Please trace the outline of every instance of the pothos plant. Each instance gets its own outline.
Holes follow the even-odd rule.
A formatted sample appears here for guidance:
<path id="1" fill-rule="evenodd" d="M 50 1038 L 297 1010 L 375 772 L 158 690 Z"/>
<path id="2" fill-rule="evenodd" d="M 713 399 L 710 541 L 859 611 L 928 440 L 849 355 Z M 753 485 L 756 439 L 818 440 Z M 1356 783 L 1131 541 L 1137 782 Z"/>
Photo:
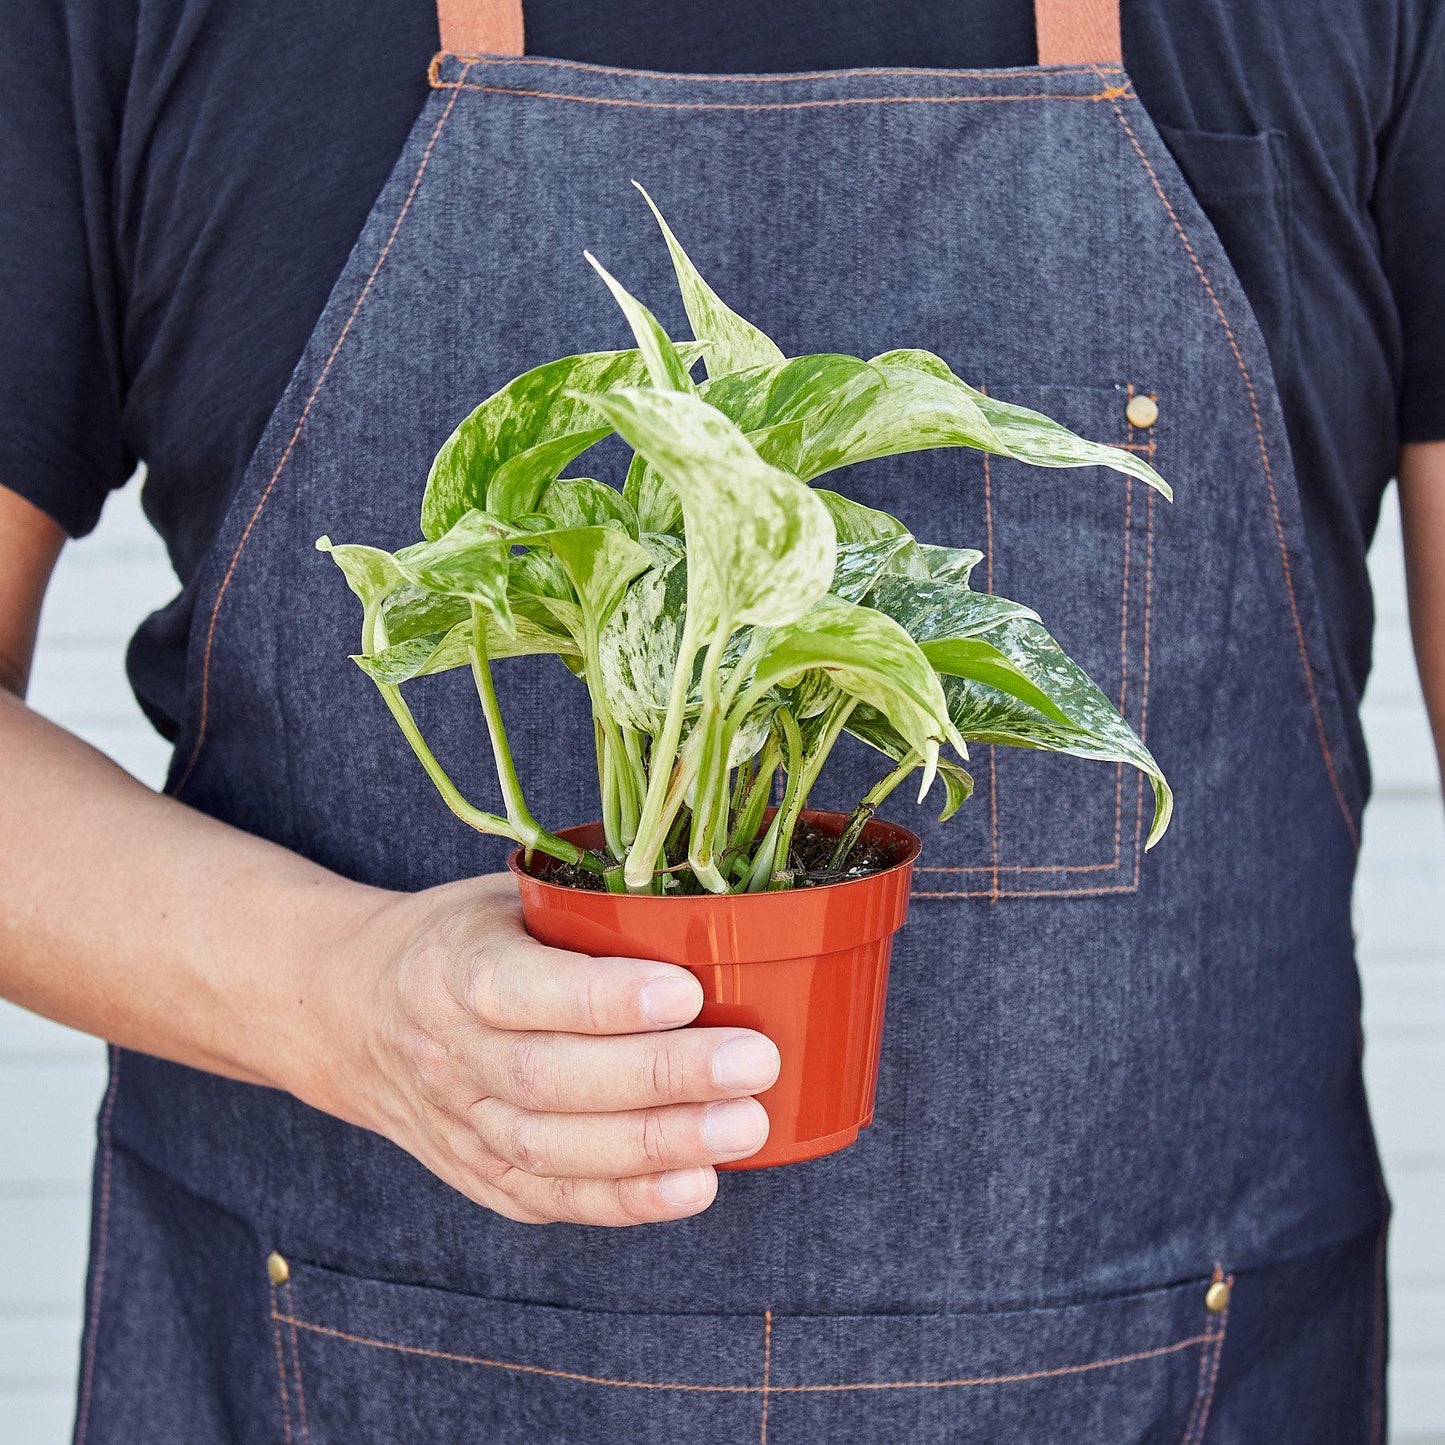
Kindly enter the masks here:
<path id="1" fill-rule="evenodd" d="M 938 447 L 968 447 L 1044 467 L 1108 466 L 1170 495 L 1165 482 L 1137 455 L 1081 438 L 1046 416 L 973 389 L 931 352 L 903 348 L 866 360 L 836 353 L 792 357 L 716 296 L 645 192 L 669 249 L 694 339 L 675 344 L 653 314 L 588 254 L 634 334 L 634 349 L 566 356 L 520 375 L 480 404 L 450 435 L 432 464 L 421 507 L 421 540 L 394 553 L 320 539 L 364 606 L 359 666 L 369 675 L 446 804 L 468 825 L 579 868 L 612 890 L 639 893 L 761 891 L 842 877 L 867 817 L 910 775 L 921 771 L 920 800 L 941 777 L 948 819 L 973 790 L 962 763 L 973 740 L 1131 764 L 1150 778 L 1156 803 L 1148 844 L 1161 837 L 1173 810 L 1170 789 L 1145 744 L 1027 606 L 969 587 L 979 551 L 918 540 L 895 518 L 814 483 L 849 464 Z M 493 682 L 492 663 L 525 654 L 554 654 L 588 688 L 606 849 L 589 852 L 541 827 L 528 807 Z M 483 810 L 462 796 L 424 739 L 401 690 L 412 678 L 469 668 L 489 735 L 506 816 Z M 794 831 L 820 772 L 844 731 L 874 748 L 885 761 L 821 873 L 802 878 L 792 866 Z M 590 447 L 617 432 L 634 451 L 623 488 L 565 472 Z M 781 782 L 781 801 L 765 826 L 766 807 Z"/>

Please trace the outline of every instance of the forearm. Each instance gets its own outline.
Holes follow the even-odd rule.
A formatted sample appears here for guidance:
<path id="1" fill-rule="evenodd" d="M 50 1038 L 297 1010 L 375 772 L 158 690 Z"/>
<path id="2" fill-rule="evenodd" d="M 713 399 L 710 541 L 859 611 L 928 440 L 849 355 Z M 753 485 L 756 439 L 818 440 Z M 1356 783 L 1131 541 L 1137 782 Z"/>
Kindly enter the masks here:
<path id="1" fill-rule="evenodd" d="M 320 946 L 354 929 L 391 894 L 362 888 L 298 856 L 149 791 L 89 746 L 41 718 L 0 688 L 0 758 L 4 759 L 0 812 L 0 995 L 52 1019 L 129 1047 L 243 1080 L 309 1092 L 299 1072 L 310 1053 L 303 1042 L 330 994 L 319 987 L 315 971 Z"/>
<path id="2" fill-rule="evenodd" d="M 1445 441 L 1411 445 L 1402 449 L 1399 472 L 1399 483 L 1409 595 L 1410 617 L 1418 669 L 1441 769 L 1445 775 Z"/>

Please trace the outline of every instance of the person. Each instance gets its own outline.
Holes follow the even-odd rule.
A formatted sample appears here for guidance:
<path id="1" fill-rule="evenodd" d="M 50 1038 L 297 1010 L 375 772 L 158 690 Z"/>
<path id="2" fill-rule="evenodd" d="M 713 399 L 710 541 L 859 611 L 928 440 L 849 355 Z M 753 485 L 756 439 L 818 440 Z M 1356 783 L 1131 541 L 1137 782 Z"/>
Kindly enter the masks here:
<path id="1" fill-rule="evenodd" d="M 1362 1095 L 1349 897 L 1368 772 L 1357 715 L 1372 633 L 1365 554 L 1386 482 L 1399 475 L 1418 656 L 1438 745 L 1445 745 L 1445 177 L 1445 7 L 1432 0 L 1247 7 L 1211 0 L 1124 5 L 1103 0 L 995 0 L 972 6 L 743 0 L 725 7 L 491 0 L 268 7 L 201 0 L 51 0 L 7 7 L 0 159 L 0 749 L 0 993 L 109 1042 L 76 1432 L 78 1442 L 503 1440 L 1382 1440 L 1384 1198 Z M 629 178 L 645 183 L 718 291 L 795 351 L 929 345 L 971 379 L 1151 457 L 1177 490 L 1172 510 L 1136 488 L 1038 479 L 951 452 L 860 470 L 843 488 L 948 541 L 985 547 L 990 590 L 1016 576 L 1149 740 L 1180 798 L 1172 835 L 1144 862 L 1134 782 L 975 749 L 979 793 L 953 824 L 925 824 L 926 864 L 894 962 L 876 1124 L 854 1148 L 810 1164 L 717 1177 L 762 1144 L 778 1051 L 755 1031 L 690 1028 L 700 989 L 673 966 L 552 951 L 528 939 L 497 848 L 460 830 L 397 749 L 349 653 L 351 614 L 313 540 L 329 528 L 394 547 L 411 538 L 429 458 L 459 417 L 510 375 L 557 354 L 622 345 L 609 301 L 575 259 L 589 245 L 650 300 L 666 279 Z M 156 795 L 21 703 L 45 583 L 66 537 L 83 535 L 136 464 L 183 588 L 130 646 L 136 696 L 177 749 L 167 793 Z M 578 688 L 540 666 L 508 693 L 509 727 L 538 811 L 554 825 L 590 817 Z"/>

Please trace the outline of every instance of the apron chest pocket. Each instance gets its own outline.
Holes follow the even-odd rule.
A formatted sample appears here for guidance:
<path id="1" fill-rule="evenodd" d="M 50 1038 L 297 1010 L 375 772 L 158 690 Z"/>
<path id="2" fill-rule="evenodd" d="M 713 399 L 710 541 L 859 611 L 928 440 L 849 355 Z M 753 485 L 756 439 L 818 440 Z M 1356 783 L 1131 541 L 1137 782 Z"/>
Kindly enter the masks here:
<path id="1" fill-rule="evenodd" d="M 911 455 L 843 474 L 836 490 L 897 516 L 923 541 L 976 548 L 985 555 L 970 577 L 970 586 L 1027 604 L 1148 743 L 1149 656 L 1155 537 L 1166 504 L 1142 483 L 1100 467 L 1047 469 L 967 449 Z M 975 795 L 944 825 L 936 821 L 942 788 L 915 809 L 901 791 L 886 811 L 924 838 L 924 851 L 915 870 L 914 897 L 950 900 L 1085 897 L 1134 892 L 1153 805 L 1148 783 L 1125 765 L 980 743 L 970 749 Z M 1141 379 L 1084 387 L 970 377 L 999 398 L 1041 411 L 1091 440 L 1133 450 L 1168 474 L 1161 448 L 1169 432 L 1169 401 Z M 884 771 L 877 754 L 846 738 L 816 795 L 821 805 L 849 810 Z M 1153 414 L 1129 405 L 1137 398 L 1158 401 Z"/>
<path id="2" fill-rule="evenodd" d="M 363 1279 L 296 1262 L 275 1296 L 274 1329 L 285 1437 L 320 1445 L 383 1445 L 468 1442 L 673 1442 L 772 1441 L 774 1445 L 806 1445 L 819 1441 L 1048 1441 L 1052 1445 L 1194 1441 L 1202 1435 L 1229 1312 L 1207 1307 L 1208 1280 L 1062 1308 L 939 1315 L 664 1315 L 570 1309 L 496 1301 L 442 1290 Z"/>

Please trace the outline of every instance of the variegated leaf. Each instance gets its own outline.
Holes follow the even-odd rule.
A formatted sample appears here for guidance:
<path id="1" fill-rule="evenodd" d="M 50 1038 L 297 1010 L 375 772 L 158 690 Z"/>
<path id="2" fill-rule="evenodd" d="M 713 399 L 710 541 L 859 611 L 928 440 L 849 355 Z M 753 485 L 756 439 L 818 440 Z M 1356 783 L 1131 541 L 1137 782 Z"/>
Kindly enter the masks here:
<path id="1" fill-rule="evenodd" d="M 329 554 L 343 573 L 349 587 L 366 607 L 378 601 L 403 583 L 404 579 L 391 554 L 381 549 L 357 544 L 334 544 L 328 536 L 322 536 L 315 542 L 316 550 Z"/>
<path id="2" fill-rule="evenodd" d="M 695 338 L 708 344 L 705 364 L 710 377 L 757 365 L 778 363 L 784 359 L 782 351 L 759 328 L 736 313 L 721 300 L 699 273 L 647 191 L 639 184 L 634 182 L 654 215 L 669 249 L 684 304 Z"/>
<path id="3" fill-rule="evenodd" d="M 511 556 L 508 538 L 498 537 L 495 519 L 484 513 L 474 511 L 465 514 L 439 538 L 410 546 L 395 553 L 393 560 L 407 580 L 419 587 L 441 594 L 465 598 L 480 604 L 494 614 L 501 628 L 510 635 L 515 626 L 508 601 L 508 579 Z"/>
<path id="4" fill-rule="evenodd" d="M 1153 847 L 1168 826 L 1173 811 L 1173 795 L 1153 755 L 1104 694 L 1038 622 L 1016 617 L 987 632 L 986 638 L 1049 697 L 1070 721 L 1060 724 L 1021 700 L 985 683 L 951 677 L 943 679 L 950 715 L 960 732 L 970 740 L 1034 748 L 1131 765 L 1149 777 L 1155 798 L 1155 812 L 1146 847 Z"/>
<path id="5" fill-rule="evenodd" d="M 687 573 L 683 542 L 674 536 L 644 533 L 639 541 L 651 554 L 652 566 L 632 581 L 600 629 L 597 644 L 599 687 L 619 721 L 644 734 L 654 733 L 661 727 L 676 666 L 686 609 Z"/>
<path id="6" fill-rule="evenodd" d="M 359 654 L 352 659 L 376 681 L 397 686 L 414 678 L 470 665 L 474 632 L 470 617 L 443 631 L 418 635 L 389 645 L 368 656 Z M 524 655 L 553 654 L 566 658 L 580 658 L 580 651 L 569 636 L 533 621 L 519 608 L 516 613 L 517 627 L 515 635 L 507 636 L 488 613 L 485 619 L 487 656 L 493 660 Z"/>
<path id="7" fill-rule="evenodd" d="M 510 518 L 534 511 L 540 491 L 588 447 L 610 432 L 584 400 L 587 393 L 640 384 L 647 379 L 647 365 L 637 350 L 585 354 L 558 359 L 520 375 L 478 405 L 444 443 L 431 468 L 422 507 L 422 532 L 429 540 L 439 537 L 469 509 L 484 508 Z M 703 348 L 694 345 L 680 348 L 685 358 L 695 361 Z"/>
<path id="8" fill-rule="evenodd" d="M 733 627 L 751 624 L 774 626 L 792 621 L 828 589 L 835 561 L 835 533 L 829 513 L 812 491 L 790 474 L 764 462 L 739 429 L 720 412 L 694 396 L 639 388 L 615 391 L 590 401 L 678 494 L 684 514 L 689 562 L 689 607 Z"/>
<path id="9" fill-rule="evenodd" d="M 797 622 L 772 633 L 767 653 L 757 667 L 746 697 L 770 687 L 790 686 L 812 670 L 824 673 L 833 687 L 883 713 L 921 758 L 936 759 L 939 742 L 948 741 L 962 749 L 962 741 L 952 726 L 939 678 L 913 639 L 901 627 L 881 612 L 829 595 L 818 602 Z"/>
<path id="10" fill-rule="evenodd" d="M 581 478 L 560 478 L 547 485 L 537 504 L 537 515 L 544 523 L 535 530 L 594 525 L 611 525 L 634 539 L 638 538 L 639 528 L 635 510 L 616 489 L 594 479 Z"/>
<path id="11" fill-rule="evenodd" d="M 640 352 L 645 361 L 651 385 L 659 389 L 691 393 L 697 390 L 688 370 L 689 365 L 650 309 L 625 289 L 590 252 L 584 252 L 585 258 L 606 284 L 631 327 Z"/>
<path id="12" fill-rule="evenodd" d="M 1172 500 L 1172 489 L 1146 461 L 1130 452 L 1080 437 L 1059 423 L 1034 410 L 1009 403 L 975 389 L 954 374 L 943 359 L 927 351 L 904 349 L 882 354 L 873 361 L 887 375 L 910 370 L 950 386 L 986 417 L 992 430 L 994 443 L 983 448 L 1036 466 L 1057 468 L 1099 464 L 1141 480 Z"/>

